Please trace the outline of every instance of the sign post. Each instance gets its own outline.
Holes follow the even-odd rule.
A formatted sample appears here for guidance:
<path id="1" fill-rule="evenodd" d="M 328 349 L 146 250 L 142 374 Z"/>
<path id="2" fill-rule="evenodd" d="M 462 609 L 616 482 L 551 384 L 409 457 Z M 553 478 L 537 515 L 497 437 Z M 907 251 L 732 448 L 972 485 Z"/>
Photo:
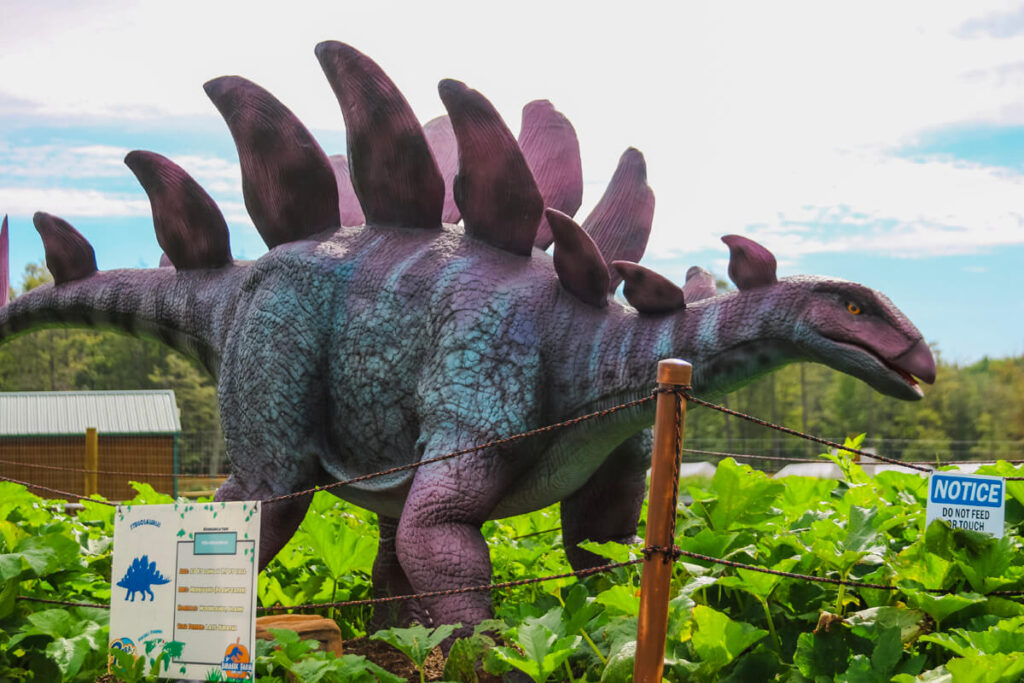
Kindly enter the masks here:
<path id="1" fill-rule="evenodd" d="M 926 525 L 937 519 L 943 519 L 954 528 L 968 529 L 1000 537 L 1004 535 L 1006 481 L 999 477 L 949 472 L 937 472 L 930 475 L 926 519 Z"/>
<path id="2" fill-rule="evenodd" d="M 260 502 L 217 502 L 192 504 L 118 506 L 115 514 L 110 629 L 110 647 L 147 659 L 147 670 L 163 652 L 165 667 L 158 673 L 167 677 L 206 680 L 253 681 L 260 514 Z"/>

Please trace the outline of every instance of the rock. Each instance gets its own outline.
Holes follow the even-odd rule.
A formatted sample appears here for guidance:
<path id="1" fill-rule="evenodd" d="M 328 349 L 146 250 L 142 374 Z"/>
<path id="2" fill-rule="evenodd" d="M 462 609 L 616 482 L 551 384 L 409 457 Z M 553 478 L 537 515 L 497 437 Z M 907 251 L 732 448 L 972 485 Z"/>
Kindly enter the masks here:
<path id="1" fill-rule="evenodd" d="M 290 614 L 259 616 L 256 621 L 257 627 L 256 638 L 271 641 L 273 637 L 268 629 L 287 629 L 297 632 L 302 640 L 311 639 L 320 642 L 322 650 L 331 652 L 340 657 L 343 652 L 343 647 L 340 629 L 333 620 L 316 615 Z"/>

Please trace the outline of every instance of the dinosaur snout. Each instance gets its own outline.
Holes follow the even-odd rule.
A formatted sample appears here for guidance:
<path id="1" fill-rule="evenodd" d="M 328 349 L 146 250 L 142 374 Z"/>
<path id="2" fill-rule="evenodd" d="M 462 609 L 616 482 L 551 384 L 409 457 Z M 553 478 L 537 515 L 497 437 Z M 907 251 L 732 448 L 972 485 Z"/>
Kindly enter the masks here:
<path id="1" fill-rule="evenodd" d="M 927 343 L 922 338 L 906 351 L 890 361 L 893 367 L 900 371 L 918 379 L 923 382 L 930 385 L 934 383 L 936 376 L 936 369 L 934 357 Z"/>

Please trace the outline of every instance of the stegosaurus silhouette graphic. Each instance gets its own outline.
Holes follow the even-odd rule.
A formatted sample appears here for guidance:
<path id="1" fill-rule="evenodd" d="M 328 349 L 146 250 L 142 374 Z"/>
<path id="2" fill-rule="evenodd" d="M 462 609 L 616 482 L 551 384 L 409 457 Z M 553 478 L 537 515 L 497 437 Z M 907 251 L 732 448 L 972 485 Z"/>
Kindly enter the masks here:
<path id="1" fill-rule="evenodd" d="M 127 590 L 125 600 L 134 601 L 136 592 L 141 592 L 143 602 L 148 594 L 150 601 L 154 600 L 154 595 L 151 586 L 169 583 L 169 579 L 165 577 L 157 570 L 155 561 L 149 561 L 148 554 L 134 559 L 122 579 L 116 584 Z"/>

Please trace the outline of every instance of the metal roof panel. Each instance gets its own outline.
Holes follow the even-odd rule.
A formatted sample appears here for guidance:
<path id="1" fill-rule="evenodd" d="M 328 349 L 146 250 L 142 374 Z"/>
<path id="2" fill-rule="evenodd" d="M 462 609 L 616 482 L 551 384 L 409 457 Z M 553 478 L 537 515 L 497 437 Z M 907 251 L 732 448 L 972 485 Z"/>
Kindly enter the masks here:
<path id="1" fill-rule="evenodd" d="M 83 434 L 88 427 L 94 427 L 101 433 L 179 433 L 182 429 L 173 390 L 153 390 L 147 391 L 8 392 L 0 392 L 0 436 Z"/>

